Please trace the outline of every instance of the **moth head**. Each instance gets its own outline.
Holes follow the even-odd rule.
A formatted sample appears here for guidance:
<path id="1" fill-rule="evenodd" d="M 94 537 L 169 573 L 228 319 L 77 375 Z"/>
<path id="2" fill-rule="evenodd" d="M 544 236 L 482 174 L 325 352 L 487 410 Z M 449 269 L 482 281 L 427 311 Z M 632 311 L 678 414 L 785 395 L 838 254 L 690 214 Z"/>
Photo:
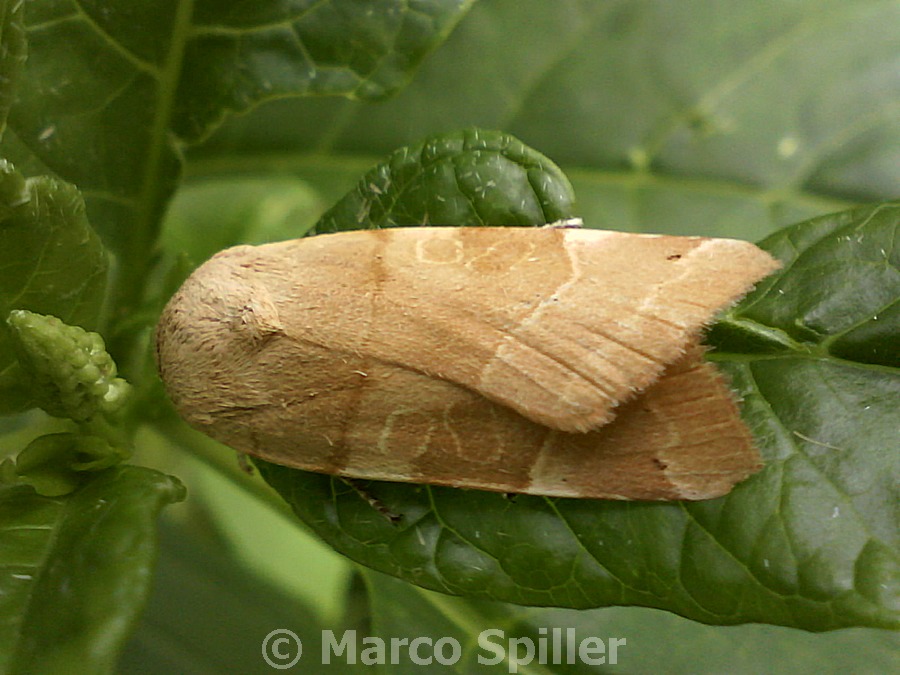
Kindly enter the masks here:
<path id="1" fill-rule="evenodd" d="M 210 400 L 241 381 L 241 370 L 251 366 L 255 355 L 272 338 L 282 333 L 277 311 L 266 290 L 255 274 L 251 247 L 241 246 L 221 252 L 195 270 L 169 302 L 163 311 L 156 330 L 156 350 L 158 371 L 170 396 L 179 408 L 184 401 Z"/>

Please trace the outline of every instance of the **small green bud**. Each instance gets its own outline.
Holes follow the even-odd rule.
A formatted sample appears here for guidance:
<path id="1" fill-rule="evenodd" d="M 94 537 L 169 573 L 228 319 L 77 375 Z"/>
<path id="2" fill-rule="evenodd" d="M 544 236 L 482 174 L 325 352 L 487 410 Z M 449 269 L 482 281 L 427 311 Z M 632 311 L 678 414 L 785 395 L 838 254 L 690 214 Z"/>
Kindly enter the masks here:
<path id="1" fill-rule="evenodd" d="M 52 415 L 82 422 L 99 413 L 113 413 L 122 408 L 129 394 L 130 386 L 126 381 L 116 376 L 117 369 L 105 346 L 101 336 L 76 326 L 69 326 L 56 317 L 39 315 L 25 310 L 14 310 L 6 320 L 12 330 L 13 340 L 20 362 L 33 381 L 33 392 L 39 406 Z"/>

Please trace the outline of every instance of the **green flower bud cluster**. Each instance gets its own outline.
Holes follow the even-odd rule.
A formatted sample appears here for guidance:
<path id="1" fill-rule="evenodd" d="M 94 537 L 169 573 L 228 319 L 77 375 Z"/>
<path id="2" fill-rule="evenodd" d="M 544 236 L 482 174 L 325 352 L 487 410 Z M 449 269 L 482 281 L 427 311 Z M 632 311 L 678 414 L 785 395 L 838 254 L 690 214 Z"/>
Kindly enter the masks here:
<path id="1" fill-rule="evenodd" d="M 32 379 L 37 404 L 51 415 L 83 422 L 99 414 L 112 414 L 122 408 L 130 391 L 130 385 L 123 379 L 116 377 L 116 367 L 100 335 L 64 323 L 56 317 L 39 315 L 25 310 L 14 310 L 8 317 L 20 363 Z"/>

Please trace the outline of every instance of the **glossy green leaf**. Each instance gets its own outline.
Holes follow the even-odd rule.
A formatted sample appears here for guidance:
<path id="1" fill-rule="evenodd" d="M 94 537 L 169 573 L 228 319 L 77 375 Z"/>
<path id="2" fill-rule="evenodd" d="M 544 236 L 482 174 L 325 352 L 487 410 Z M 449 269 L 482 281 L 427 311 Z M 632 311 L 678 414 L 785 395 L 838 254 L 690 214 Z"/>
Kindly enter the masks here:
<path id="1" fill-rule="evenodd" d="M 110 672 L 119 651 L 147 598 L 156 551 L 156 517 L 162 506 L 184 498 L 184 489 L 175 479 L 139 467 L 120 467 L 105 472 L 67 498 L 42 498 L 26 487 L 0 488 L 0 617 L 0 672 L 52 674 L 78 672 Z"/>
<path id="2" fill-rule="evenodd" d="M 177 96 L 176 127 L 181 136 L 192 138 L 202 135 L 225 111 L 244 111 L 257 102 L 290 94 L 325 95 L 343 94 L 362 99 L 383 98 L 409 81 L 412 72 L 428 52 L 443 41 L 473 0 L 424 0 L 412 3 L 395 0 L 330 0 L 319 3 L 278 1 L 248 3 L 237 0 L 207 0 L 196 3 L 191 20 L 192 26 L 184 50 L 184 68 Z"/>
<path id="3" fill-rule="evenodd" d="M 58 317 L 68 324 L 92 328 L 96 327 L 104 304 L 109 262 L 107 251 L 87 221 L 84 204 L 78 190 L 70 184 L 44 177 L 26 180 L 7 163 L 0 166 L 0 315 L 4 319 L 0 324 L 0 414 L 21 410 L 33 404 L 24 373 L 19 370 L 6 318 L 12 310 L 25 309 Z"/>
<path id="4" fill-rule="evenodd" d="M 300 517 L 340 551 L 362 563 L 425 587 L 470 597 L 579 608 L 621 604 L 664 608 L 706 623 L 768 622 L 818 631 L 856 625 L 883 627 L 900 625 L 900 524 L 894 505 L 900 501 L 900 453 L 896 452 L 900 425 L 900 375 L 895 368 L 845 360 L 827 351 L 869 322 L 883 321 L 869 343 L 854 342 L 861 353 L 879 354 L 886 336 L 900 336 L 898 321 L 883 320 L 885 309 L 900 298 L 897 252 L 890 246 L 900 225 L 900 206 L 885 205 L 796 225 L 762 244 L 783 260 L 784 269 L 763 282 L 758 290 L 723 319 L 732 332 L 787 336 L 773 348 L 730 350 L 718 330 L 711 337 L 715 360 L 725 365 L 744 401 L 743 413 L 763 454 L 767 467 L 723 498 L 697 503 L 625 503 L 518 496 L 515 500 L 484 492 L 383 483 L 366 483 L 371 494 L 402 521 L 395 526 L 340 480 L 259 463 L 264 476 L 291 504 Z"/>
<path id="5" fill-rule="evenodd" d="M 287 0 L 183 2 L 176 0 L 149 3 L 138 0 L 32 0 L 25 13 L 29 55 L 17 100 L 10 114 L 10 132 L 0 151 L 30 173 L 54 173 L 77 184 L 86 193 L 90 217 L 105 241 L 132 271 L 120 281 L 122 303 L 137 303 L 140 282 L 149 265 L 146 254 L 156 239 L 160 218 L 179 178 L 181 141 L 193 142 L 211 130 L 227 113 L 244 111 L 266 99 L 296 95 L 344 94 L 364 98 L 384 96 L 406 83 L 425 55 L 441 43 L 471 3 L 466 0 L 424 0 L 411 4 L 397 0 L 362 3 L 354 0 L 302 3 Z"/>
<path id="6" fill-rule="evenodd" d="M 797 227 L 787 228 L 767 239 L 764 245 L 783 261 L 787 270 L 764 281 L 756 292 L 742 304 L 740 311 L 729 312 L 720 324 L 716 335 L 720 349 L 728 349 L 730 341 L 743 338 L 758 345 L 750 351 L 779 352 L 785 349 L 808 352 L 812 356 L 840 358 L 849 361 L 885 367 L 884 373 L 900 368 L 900 351 L 897 347 L 900 305 L 897 294 L 900 289 L 900 252 L 896 244 L 896 230 L 900 217 L 900 203 L 888 203 L 823 217 Z"/>
<path id="7" fill-rule="evenodd" d="M 360 179 L 356 187 L 321 217 L 316 227 L 318 233 L 345 230 L 417 225 L 529 225 L 549 223 L 573 216 L 574 196 L 570 183 L 560 169 L 547 158 L 511 136 L 497 132 L 473 129 L 466 131 L 434 136 L 417 145 L 398 150 Z"/>

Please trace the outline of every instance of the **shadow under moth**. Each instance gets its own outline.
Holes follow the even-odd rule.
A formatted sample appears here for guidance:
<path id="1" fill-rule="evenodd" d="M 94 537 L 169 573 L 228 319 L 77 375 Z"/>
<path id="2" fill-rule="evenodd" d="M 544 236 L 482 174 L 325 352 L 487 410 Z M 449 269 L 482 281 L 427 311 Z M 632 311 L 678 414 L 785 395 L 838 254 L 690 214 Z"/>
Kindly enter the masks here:
<path id="1" fill-rule="evenodd" d="M 735 302 L 779 264 L 755 245 L 738 240 L 635 234 L 591 229 L 506 227 L 409 227 L 330 234 L 257 246 L 239 246 L 222 251 L 197 269 L 167 304 L 157 328 L 158 370 L 180 414 L 193 426 L 235 449 L 281 465 L 348 477 L 433 484 L 562 497 L 654 500 L 705 499 L 720 496 L 761 467 L 761 459 L 725 380 L 704 358 L 701 332 L 719 311 Z"/>

